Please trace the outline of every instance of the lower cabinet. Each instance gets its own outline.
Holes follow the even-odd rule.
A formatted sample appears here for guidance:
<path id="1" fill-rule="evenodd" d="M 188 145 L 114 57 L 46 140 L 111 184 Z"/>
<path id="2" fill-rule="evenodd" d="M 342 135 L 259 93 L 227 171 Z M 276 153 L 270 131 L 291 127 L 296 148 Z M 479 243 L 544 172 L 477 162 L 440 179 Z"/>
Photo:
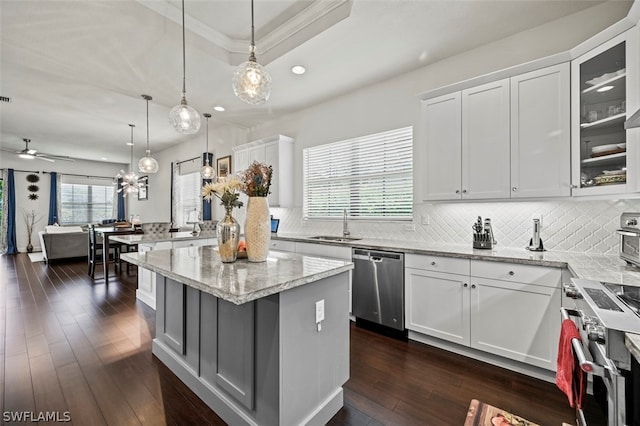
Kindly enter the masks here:
<path id="1" fill-rule="evenodd" d="M 430 257 L 407 254 L 405 258 L 406 327 L 413 331 L 549 370 L 555 370 L 560 326 L 561 270 L 554 268 L 486 261 Z"/>

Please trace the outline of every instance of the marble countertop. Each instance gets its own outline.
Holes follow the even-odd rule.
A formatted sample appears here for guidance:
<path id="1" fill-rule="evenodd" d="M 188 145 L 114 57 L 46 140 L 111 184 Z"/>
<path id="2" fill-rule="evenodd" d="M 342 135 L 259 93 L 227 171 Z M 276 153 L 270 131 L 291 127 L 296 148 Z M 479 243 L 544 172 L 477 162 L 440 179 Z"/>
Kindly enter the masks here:
<path id="1" fill-rule="evenodd" d="M 350 261 L 332 260 L 299 254 L 271 251 L 266 262 L 255 263 L 249 262 L 244 258 L 232 263 L 221 263 L 216 246 L 203 246 L 201 247 L 190 247 L 168 250 L 153 250 L 142 253 L 124 253 L 120 256 L 124 261 L 132 263 L 235 304 L 241 304 L 277 293 L 351 270 L 354 266 Z"/>
<path id="2" fill-rule="evenodd" d="M 513 248 L 497 246 L 493 249 L 487 250 L 472 248 L 471 243 L 463 245 L 459 244 L 442 244 L 414 241 L 405 241 L 374 239 L 362 239 L 340 242 L 313 239 L 309 236 L 280 234 L 272 237 L 273 239 L 362 248 L 397 251 L 409 253 L 464 258 L 525 264 L 563 268 L 567 268 L 575 277 L 580 278 L 636 286 L 640 286 L 640 268 L 629 266 L 616 255 L 601 255 L 554 251 L 534 252 L 521 248 Z"/>
<path id="3" fill-rule="evenodd" d="M 216 238 L 216 232 L 201 232 L 194 236 L 191 232 L 176 232 L 174 233 L 162 233 L 140 234 L 118 235 L 114 235 L 110 236 L 110 240 L 126 244 L 134 245 L 137 244 L 148 244 L 167 241 L 196 240 L 201 239 Z"/>

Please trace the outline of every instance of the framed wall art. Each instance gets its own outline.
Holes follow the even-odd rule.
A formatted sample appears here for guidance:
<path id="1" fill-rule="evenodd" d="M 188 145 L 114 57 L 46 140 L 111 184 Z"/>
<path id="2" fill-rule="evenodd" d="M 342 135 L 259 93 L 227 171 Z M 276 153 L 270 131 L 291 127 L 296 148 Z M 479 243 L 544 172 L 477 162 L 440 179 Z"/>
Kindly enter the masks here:
<path id="1" fill-rule="evenodd" d="M 143 176 L 139 178 L 139 182 L 145 184 L 139 188 L 138 195 L 138 200 L 148 200 L 148 176 Z"/>
<path id="2" fill-rule="evenodd" d="M 217 159 L 216 163 L 217 175 L 219 177 L 225 177 L 231 174 L 232 173 L 231 166 L 231 155 L 223 157 Z"/>

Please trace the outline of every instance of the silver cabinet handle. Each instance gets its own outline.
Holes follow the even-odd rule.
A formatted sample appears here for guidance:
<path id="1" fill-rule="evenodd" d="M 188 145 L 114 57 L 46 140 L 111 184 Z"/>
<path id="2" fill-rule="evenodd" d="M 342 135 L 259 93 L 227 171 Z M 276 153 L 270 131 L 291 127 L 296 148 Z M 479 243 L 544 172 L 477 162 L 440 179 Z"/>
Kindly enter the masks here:
<path id="1" fill-rule="evenodd" d="M 463 287 L 467 288 L 469 286 L 467 285 L 469 284 L 465 283 L 464 282 Z"/>
<path id="2" fill-rule="evenodd" d="M 517 192 L 518 188 L 517 190 L 517 187 L 512 187 L 512 191 L 515 192 Z"/>
<path id="3" fill-rule="evenodd" d="M 460 190 L 456 190 L 455 192 L 456 194 L 460 194 Z"/>
<path id="4" fill-rule="evenodd" d="M 474 285 L 473 283 L 471 286 L 472 289 L 475 289 L 476 287 L 475 283 Z"/>
<path id="5" fill-rule="evenodd" d="M 507 273 L 511 276 L 514 276 L 515 275 L 514 271 L 509 271 L 509 273 Z"/>
<path id="6" fill-rule="evenodd" d="M 434 262 L 433 260 L 431 263 L 432 266 L 435 266 L 436 264 L 435 260 Z"/>
<path id="7" fill-rule="evenodd" d="M 465 190 L 464 188 L 462 191 L 463 194 L 466 194 L 467 192 L 466 188 Z"/>
<path id="8" fill-rule="evenodd" d="M 578 187 L 577 185 L 573 184 L 571 184 L 570 187 L 572 189 L 577 189 Z"/>

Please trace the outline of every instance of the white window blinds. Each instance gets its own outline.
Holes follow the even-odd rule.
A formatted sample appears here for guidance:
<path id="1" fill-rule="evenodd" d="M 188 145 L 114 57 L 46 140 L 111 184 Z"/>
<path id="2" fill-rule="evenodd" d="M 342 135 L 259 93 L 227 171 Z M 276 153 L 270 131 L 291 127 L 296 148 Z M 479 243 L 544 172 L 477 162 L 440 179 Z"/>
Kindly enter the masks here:
<path id="1" fill-rule="evenodd" d="M 399 220 L 412 218 L 413 190 L 412 186 L 413 144 L 413 134 L 412 127 L 398 129 L 339 142 L 311 147 L 303 150 L 303 213 L 305 218 L 328 218 L 341 217 L 345 208 L 351 218 L 390 219 Z"/>

